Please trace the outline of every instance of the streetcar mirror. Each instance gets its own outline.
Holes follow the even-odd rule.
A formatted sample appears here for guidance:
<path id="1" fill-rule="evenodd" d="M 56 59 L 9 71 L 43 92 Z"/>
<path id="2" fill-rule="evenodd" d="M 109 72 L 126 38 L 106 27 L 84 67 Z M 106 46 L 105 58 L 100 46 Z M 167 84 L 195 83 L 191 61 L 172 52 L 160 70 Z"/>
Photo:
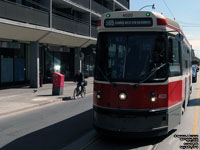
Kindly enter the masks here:
<path id="1" fill-rule="evenodd" d="M 179 33 L 180 34 L 178 34 L 175 36 L 177 41 L 183 41 L 184 37 L 183 35 Z"/>

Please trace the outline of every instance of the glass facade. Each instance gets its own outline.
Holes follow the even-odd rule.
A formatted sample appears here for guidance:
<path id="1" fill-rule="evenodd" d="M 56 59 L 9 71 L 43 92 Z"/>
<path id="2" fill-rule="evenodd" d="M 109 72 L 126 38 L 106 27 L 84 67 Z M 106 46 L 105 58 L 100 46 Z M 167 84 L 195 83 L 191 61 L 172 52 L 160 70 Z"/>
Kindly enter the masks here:
<path id="1" fill-rule="evenodd" d="M 93 53 L 85 55 L 84 62 L 84 71 L 83 69 L 85 77 L 89 77 L 93 76 L 94 72 L 94 57 L 95 57 Z"/>
<path id="2" fill-rule="evenodd" d="M 24 81 L 26 80 L 26 49 L 27 45 L 25 44 L 20 43 L 16 42 L 10 42 L 0 41 L 0 85 L 6 84 L 9 83 L 14 83 Z"/>
<path id="3" fill-rule="evenodd" d="M 43 71 L 40 72 L 43 72 L 44 80 L 46 82 L 51 82 L 52 80 L 53 71 L 54 72 L 58 72 L 64 75 L 65 75 L 65 80 L 69 80 L 73 79 L 74 73 L 74 50 L 66 47 L 48 46 L 49 47 L 45 46 L 42 48 L 44 52 L 44 66 L 40 68 L 43 68 Z"/>

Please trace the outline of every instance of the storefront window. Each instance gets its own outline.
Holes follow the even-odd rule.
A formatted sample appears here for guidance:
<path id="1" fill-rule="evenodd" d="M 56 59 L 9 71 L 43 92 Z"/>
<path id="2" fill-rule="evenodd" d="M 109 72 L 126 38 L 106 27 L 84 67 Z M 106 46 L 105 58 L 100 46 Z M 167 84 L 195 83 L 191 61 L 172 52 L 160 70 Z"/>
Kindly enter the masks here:
<path id="1" fill-rule="evenodd" d="M 46 66 L 45 72 L 45 76 L 46 80 L 51 80 L 53 72 L 54 72 L 54 71 L 53 67 L 54 69 L 53 61 L 53 54 L 51 52 L 47 51 L 46 52 L 46 58 L 45 56 L 46 60 L 46 61 L 45 65 L 46 63 L 45 68 Z"/>
<path id="2" fill-rule="evenodd" d="M 0 41 L 0 74 L 1 78 L 0 83 L 9 83 L 21 81 L 25 81 L 25 73 L 26 69 L 25 62 L 26 62 L 25 55 L 25 44 L 21 44 L 16 42 L 4 42 Z"/>
<path id="3" fill-rule="evenodd" d="M 45 64 L 44 68 L 45 76 L 45 81 L 47 82 L 51 82 L 52 80 L 53 71 L 54 72 L 58 72 L 64 75 L 65 76 L 65 80 L 68 80 L 73 79 L 74 62 L 73 51 L 72 51 L 69 49 L 66 50 L 66 48 L 53 46 L 49 46 L 51 47 L 47 50 L 45 50 Z"/>
<path id="4" fill-rule="evenodd" d="M 4 58 L 2 54 L 1 56 L 1 82 L 4 83 L 9 82 L 13 82 L 13 58 Z"/>
<path id="5" fill-rule="evenodd" d="M 25 60 L 24 53 L 25 55 L 24 50 L 24 44 L 21 49 L 18 49 L 14 51 L 14 81 L 24 81 L 25 79 Z"/>
<path id="6" fill-rule="evenodd" d="M 54 52 L 54 72 L 58 72 L 61 73 L 61 53 L 56 52 L 55 54 Z"/>

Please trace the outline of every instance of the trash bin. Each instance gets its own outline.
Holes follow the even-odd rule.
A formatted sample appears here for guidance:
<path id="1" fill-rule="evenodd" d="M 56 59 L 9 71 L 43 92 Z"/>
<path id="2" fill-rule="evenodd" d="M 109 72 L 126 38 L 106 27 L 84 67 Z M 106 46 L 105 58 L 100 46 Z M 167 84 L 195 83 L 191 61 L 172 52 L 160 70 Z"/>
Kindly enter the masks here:
<path id="1" fill-rule="evenodd" d="M 63 94 L 64 84 L 64 75 L 61 74 L 57 72 L 54 72 L 53 75 L 53 82 L 52 95 L 62 95 Z"/>

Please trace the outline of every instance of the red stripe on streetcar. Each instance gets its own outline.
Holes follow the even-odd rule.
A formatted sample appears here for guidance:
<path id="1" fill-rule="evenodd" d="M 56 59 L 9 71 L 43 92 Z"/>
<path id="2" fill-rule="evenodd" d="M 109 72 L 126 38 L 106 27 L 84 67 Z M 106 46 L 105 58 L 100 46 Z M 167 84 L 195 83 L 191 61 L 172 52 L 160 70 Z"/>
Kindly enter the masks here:
<path id="1" fill-rule="evenodd" d="M 166 26 L 173 29 L 178 31 L 182 33 L 188 44 L 190 45 L 190 44 L 185 35 L 181 29 L 175 27 L 168 24 L 166 19 L 162 18 L 157 18 L 157 25 L 161 25 Z"/>

